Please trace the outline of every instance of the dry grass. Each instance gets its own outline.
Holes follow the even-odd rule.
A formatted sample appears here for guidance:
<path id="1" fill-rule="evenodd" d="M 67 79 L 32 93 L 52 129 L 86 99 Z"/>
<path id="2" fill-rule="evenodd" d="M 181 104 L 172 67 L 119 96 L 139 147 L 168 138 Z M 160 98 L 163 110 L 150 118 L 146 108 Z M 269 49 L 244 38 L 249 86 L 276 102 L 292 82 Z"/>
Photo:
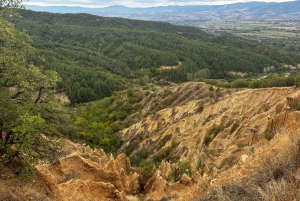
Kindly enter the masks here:
<path id="1" fill-rule="evenodd" d="M 0 171 L 0 200 L 3 201 L 46 201 L 51 199 L 46 195 L 42 193 L 41 189 L 32 186 L 34 182 L 39 182 L 39 175 L 37 175 L 30 179 L 29 177 L 26 181 L 25 179 L 21 180 L 19 176 L 12 171 L 11 169 L 7 168 L 7 169 Z"/>
<path id="2" fill-rule="evenodd" d="M 35 190 L 27 186 L 24 186 L 19 183 L 16 181 L 10 180 L 12 181 L 6 181 L 0 180 L 0 200 L 3 201 L 29 201 L 27 200 L 41 201 L 50 200 Z"/>
<path id="3" fill-rule="evenodd" d="M 271 157 L 262 164 L 256 172 L 241 179 L 239 179 L 230 184 L 226 184 L 213 188 L 209 188 L 205 195 L 200 196 L 200 195 L 195 196 L 191 201 L 289 201 L 300 200 L 300 140 L 291 140 L 291 147 L 284 147 L 285 151 L 276 157 Z"/>
<path id="4" fill-rule="evenodd" d="M 299 200 L 300 197 L 297 194 L 299 190 L 297 189 L 297 185 L 295 185 L 295 183 L 287 181 L 286 179 L 282 178 L 282 179 L 275 181 L 277 180 L 273 180 L 265 184 L 263 188 L 258 187 L 257 190 L 258 191 L 260 196 L 262 199 L 261 200 L 269 201 L 270 200 L 276 200 L 280 201 L 280 200 L 284 201 L 293 200 Z"/>

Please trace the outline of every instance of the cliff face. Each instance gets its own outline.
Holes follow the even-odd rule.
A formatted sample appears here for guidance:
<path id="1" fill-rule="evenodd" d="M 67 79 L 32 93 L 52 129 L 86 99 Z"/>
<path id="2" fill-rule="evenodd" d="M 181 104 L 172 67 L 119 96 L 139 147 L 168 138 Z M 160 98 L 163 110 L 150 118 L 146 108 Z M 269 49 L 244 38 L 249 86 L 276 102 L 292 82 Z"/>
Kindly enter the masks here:
<path id="1" fill-rule="evenodd" d="M 160 155 L 163 160 L 154 175 L 144 186 L 143 177 L 138 169 L 132 168 L 129 160 L 124 154 L 120 154 L 116 159 L 100 150 L 93 150 L 86 146 L 70 144 L 66 148 L 70 155 L 51 165 L 39 165 L 38 169 L 41 176 L 51 188 L 50 194 L 54 196 L 56 200 L 137 200 L 137 197 L 129 197 L 129 195 L 143 194 L 142 200 L 187 200 L 204 195 L 213 188 L 251 177 L 267 165 L 284 163 L 288 158 L 297 158 L 300 133 L 300 112 L 294 110 L 291 106 L 293 102 L 300 99 L 300 88 L 290 88 L 250 89 L 233 92 L 212 101 L 195 100 L 179 106 L 162 110 L 144 119 L 138 123 L 120 132 L 125 142 L 120 152 L 125 151 L 130 146 L 135 146 L 130 157 L 140 162 L 140 153 L 146 150 L 148 158 L 146 160 L 150 161 Z M 178 161 L 185 162 L 191 164 L 193 170 L 193 174 L 187 170 L 177 178 L 170 179 L 178 172 Z"/>

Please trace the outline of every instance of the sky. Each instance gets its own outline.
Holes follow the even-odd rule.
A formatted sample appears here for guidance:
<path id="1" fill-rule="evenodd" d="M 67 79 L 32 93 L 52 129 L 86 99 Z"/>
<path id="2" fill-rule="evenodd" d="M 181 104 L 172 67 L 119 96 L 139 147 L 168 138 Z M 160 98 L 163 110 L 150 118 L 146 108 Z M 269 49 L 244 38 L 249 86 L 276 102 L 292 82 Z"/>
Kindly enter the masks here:
<path id="1" fill-rule="evenodd" d="M 24 3 L 25 5 L 48 6 L 75 6 L 93 8 L 99 8 L 106 7 L 114 5 L 120 5 L 130 7 L 138 7 L 142 8 L 147 7 L 180 5 L 178 6 L 197 5 L 221 5 L 242 2 L 249 2 L 254 0 L 62 0 L 30 0 Z M 257 0 L 255 1 L 268 2 L 280 2 L 293 1 L 291 0 Z"/>

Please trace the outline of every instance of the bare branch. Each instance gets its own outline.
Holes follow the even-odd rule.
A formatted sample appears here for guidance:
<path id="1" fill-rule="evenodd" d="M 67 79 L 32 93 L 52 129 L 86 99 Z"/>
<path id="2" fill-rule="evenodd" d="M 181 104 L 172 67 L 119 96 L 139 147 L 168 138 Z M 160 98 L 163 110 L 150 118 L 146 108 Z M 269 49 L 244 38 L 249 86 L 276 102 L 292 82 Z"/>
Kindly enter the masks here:
<path id="1" fill-rule="evenodd" d="M 20 95 L 24 93 L 25 92 L 21 92 L 19 91 L 10 98 L 15 99 L 17 99 Z"/>
<path id="2" fill-rule="evenodd" d="M 36 104 L 36 102 L 37 104 L 40 99 L 41 98 L 44 87 L 40 87 L 39 91 L 38 96 L 34 103 Z"/>

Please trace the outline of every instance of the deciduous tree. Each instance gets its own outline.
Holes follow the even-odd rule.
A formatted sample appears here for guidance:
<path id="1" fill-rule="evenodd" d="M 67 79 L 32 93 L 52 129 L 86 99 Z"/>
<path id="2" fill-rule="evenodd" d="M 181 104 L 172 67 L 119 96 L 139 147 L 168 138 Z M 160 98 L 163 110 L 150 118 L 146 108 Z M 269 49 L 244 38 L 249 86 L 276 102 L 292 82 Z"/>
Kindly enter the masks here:
<path id="1" fill-rule="evenodd" d="M 16 163 L 20 164 L 26 171 L 41 159 L 50 159 L 58 153 L 58 143 L 45 136 L 51 125 L 63 124 L 64 122 L 61 116 L 63 108 L 55 99 L 55 90 L 56 84 L 60 79 L 55 71 L 46 71 L 27 62 L 26 56 L 33 53 L 33 49 L 30 44 L 31 41 L 28 35 L 15 29 L 13 25 L 5 20 L 4 18 L 0 17 L 0 113 L 0 165 Z M 21 1 L 1 1 L 2 5 L 9 6 L 15 6 Z"/>

